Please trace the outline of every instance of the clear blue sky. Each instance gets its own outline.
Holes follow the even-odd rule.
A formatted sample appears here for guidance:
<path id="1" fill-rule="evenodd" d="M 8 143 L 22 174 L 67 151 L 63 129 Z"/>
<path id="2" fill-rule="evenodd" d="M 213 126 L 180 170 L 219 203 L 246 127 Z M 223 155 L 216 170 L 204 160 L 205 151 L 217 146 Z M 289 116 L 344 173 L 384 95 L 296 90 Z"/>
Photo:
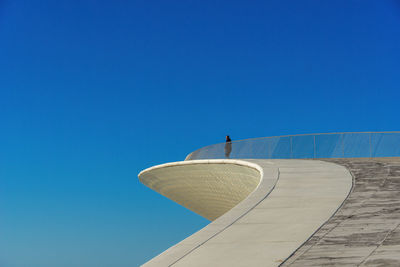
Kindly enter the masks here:
<path id="1" fill-rule="evenodd" d="M 0 0 L 0 266 L 94 266 L 135 266 L 144 262 L 205 225 L 207 221 L 138 183 L 137 175 L 140 170 L 160 163 L 183 160 L 188 153 L 202 146 L 224 141 L 224 136 L 229 133 L 233 139 L 289 134 L 342 131 L 399 130 L 400 48 L 400 2 L 395 0 L 375 1 L 296 1 L 62 1 L 36 1 Z"/>

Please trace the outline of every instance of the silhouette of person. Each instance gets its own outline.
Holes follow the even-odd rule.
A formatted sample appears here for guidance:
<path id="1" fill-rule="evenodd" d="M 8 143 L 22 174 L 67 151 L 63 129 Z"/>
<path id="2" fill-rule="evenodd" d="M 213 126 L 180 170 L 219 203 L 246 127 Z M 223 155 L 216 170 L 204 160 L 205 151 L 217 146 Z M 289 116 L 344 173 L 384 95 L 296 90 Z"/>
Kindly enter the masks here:
<path id="1" fill-rule="evenodd" d="M 228 158 L 230 157 L 230 154 L 232 150 L 232 145 L 231 141 L 232 141 L 229 136 L 228 134 L 226 137 L 225 152 L 225 157 Z"/>

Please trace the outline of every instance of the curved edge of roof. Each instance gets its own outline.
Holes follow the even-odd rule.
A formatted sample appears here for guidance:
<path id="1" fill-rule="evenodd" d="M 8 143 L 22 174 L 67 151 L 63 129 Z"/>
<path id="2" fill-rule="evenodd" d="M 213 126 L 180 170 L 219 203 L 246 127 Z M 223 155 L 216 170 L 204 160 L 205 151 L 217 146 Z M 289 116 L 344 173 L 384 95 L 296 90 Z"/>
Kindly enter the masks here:
<path id="1" fill-rule="evenodd" d="M 221 232 L 247 213 L 251 209 L 264 199 L 273 189 L 279 177 L 279 170 L 272 164 L 266 161 L 261 164 L 242 160 L 220 159 L 212 160 L 196 160 L 176 162 L 167 163 L 151 167 L 140 172 L 138 176 L 140 181 L 148 187 L 155 189 L 148 185 L 155 170 L 159 170 L 163 171 L 167 168 L 182 167 L 186 167 L 195 165 L 204 167 L 204 171 L 209 172 L 208 168 L 210 164 L 236 165 L 245 168 L 251 168 L 257 171 L 259 175 L 259 180 L 255 188 L 239 203 L 233 208 L 219 217 L 202 229 L 154 258 L 142 266 L 169 266 L 175 263 L 219 233 Z M 226 177 L 229 178 L 235 173 L 226 172 Z M 190 172 L 189 168 L 184 173 Z M 156 191 L 164 195 L 163 192 Z"/>
<path id="2" fill-rule="evenodd" d="M 254 177 L 254 171 L 258 172 L 258 182 L 244 198 L 241 194 L 242 199 L 230 210 L 219 216 L 207 226 L 147 262 L 143 266 L 202 266 L 218 261 L 219 266 L 231 266 L 243 264 L 255 265 L 269 262 L 268 266 L 278 266 L 288 258 L 326 222 L 337 210 L 347 197 L 352 187 L 352 176 L 344 167 L 335 164 L 314 160 L 240 160 L 219 159 L 215 160 L 197 160 L 169 163 L 156 166 L 146 169 L 139 174 L 140 181 L 154 190 L 189 208 L 181 199 L 186 197 L 190 203 L 193 190 L 197 190 L 205 184 L 192 185 L 193 181 L 202 181 L 206 179 L 208 188 L 203 194 L 209 191 L 218 191 L 222 183 L 225 187 L 224 181 L 230 180 L 245 181 L 244 177 Z M 226 200 L 216 197 L 215 204 Z M 228 185 L 235 188 L 235 182 Z M 209 202 L 207 208 L 213 209 Z M 222 192 L 221 197 L 227 198 Z M 244 187 L 240 182 L 238 187 Z M 208 198 L 215 198 L 215 194 Z M 258 247 L 257 243 L 264 244 Z"/>

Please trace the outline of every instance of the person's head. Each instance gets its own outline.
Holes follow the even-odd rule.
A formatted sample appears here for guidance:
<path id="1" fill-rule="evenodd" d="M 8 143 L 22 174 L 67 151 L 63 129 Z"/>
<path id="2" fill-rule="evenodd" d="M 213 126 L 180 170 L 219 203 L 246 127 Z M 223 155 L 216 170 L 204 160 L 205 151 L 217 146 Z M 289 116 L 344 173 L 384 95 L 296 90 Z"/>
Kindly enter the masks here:
<path id="1" fill-rule="evenodd" d="M 230 139 L 229 135 L 226 135 L 226 141 L 230 141 Z"/>

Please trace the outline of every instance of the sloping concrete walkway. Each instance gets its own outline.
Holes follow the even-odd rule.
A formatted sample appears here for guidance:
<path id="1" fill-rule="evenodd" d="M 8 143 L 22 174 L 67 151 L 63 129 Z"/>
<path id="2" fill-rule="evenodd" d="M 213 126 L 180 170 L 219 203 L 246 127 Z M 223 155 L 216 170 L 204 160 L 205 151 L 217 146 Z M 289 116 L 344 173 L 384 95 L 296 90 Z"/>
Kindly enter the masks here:
<path id="1" fill-rule="evenodd" d="M 321 161 L 303 160 L 245 160 L 262 168 L 260 185 L 242 202 L 198 232 L 169 249 L 144 265 L 145 266 L 278 266 L 298 248 L 333 215 L 347 197 L 352 187 L 352 178 L 349 172 L 343 167 L 336 164 Z M 145 184 L 150 184 L 155 179 L 161 181 L 159 177 L 163 175 L 162 166 L 143 172 L 141 181 Z M 264 187 L 260 186 L 267 172 L 270 180 L 274 180 L 274 173 L 278 173 L 275 186 L 272 191 L 271 183 Z M 183 180 L 185 176 L 181 168 L 177 173 Z M 225 174 L 229 177 L 236 175 L 226 170 Z M 198 179 L 201 179 L 202 171 L 197 171 Z M 203 164 L 210 164 L 213 160 L 209 160 Z M 190 162 L 183 163 L 189 166 Z M 177 167 L 181 163 L 175 163 Z M 181 179 L 175 179 L 176 183 Z M 173 167 L 170 163 L 169 168 Z M 164 180 L 168 183 L 169 179 Z"/>
<path id="2" fill-rule="evenodd" d="M 357 266 L 400 266 L 400 158 L 381 159 L 350 159 L 328 160 L 347 167 L 354 176 L 354 187 L 350 195 L 341 208 L 327 223 L 290 258 L 282 266 Z"/>

